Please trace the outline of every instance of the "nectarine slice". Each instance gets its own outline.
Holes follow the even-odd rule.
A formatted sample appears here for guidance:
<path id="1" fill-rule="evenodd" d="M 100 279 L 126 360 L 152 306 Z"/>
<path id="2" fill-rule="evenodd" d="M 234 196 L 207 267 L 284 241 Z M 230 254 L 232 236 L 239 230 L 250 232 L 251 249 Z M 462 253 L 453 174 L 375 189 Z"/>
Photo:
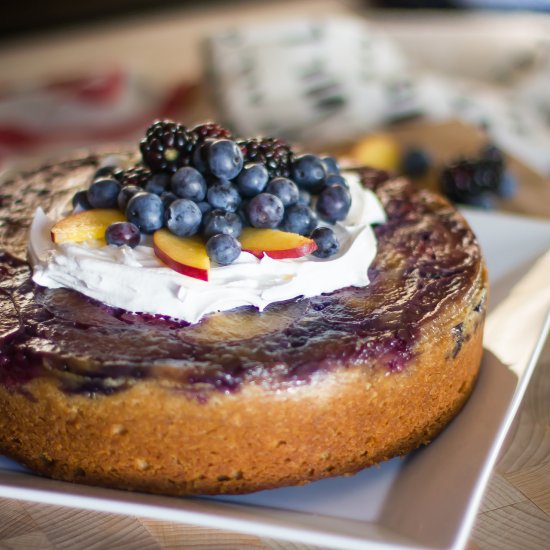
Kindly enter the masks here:
<path id="1" fill-rule="evenodd" d="M 83 242 L 89 240 L 100 239 L 104 239 L 106 230 L 108 226 L 115 222 L 126 221 L 125 216 L 120 211 L 113 209 L 94 209 L 72 214 L 62 219 L 55 223 L 51 230 L 51 240 L 57 244 L 69 242 Z"/>
<path id="2" fill-rule="evenodd" d="M 208 281 L 208 274 L 210 266 L 210 260 L 207 254 L 206 247 L 202 238 L 198 236 L 188 237 L 180 237 L 173 234 L 169 231 L 165 229 L 160 229 L 155 232 L 153 236 L 153 245 L 156 256 L 164 262 L 169 267 L 179 273 L 202 280 Z"/>
<path id="3" fill-rule="evenodd" d="M 316 250 L 317 246 L 313 240 L 298 234 L 272 229 L 244 228 L 239 238 L 243 250 L 248 252 L 261 259 L 265 255 L 275 259 L 296 258 L 304 256 L 311 253 Z"/>

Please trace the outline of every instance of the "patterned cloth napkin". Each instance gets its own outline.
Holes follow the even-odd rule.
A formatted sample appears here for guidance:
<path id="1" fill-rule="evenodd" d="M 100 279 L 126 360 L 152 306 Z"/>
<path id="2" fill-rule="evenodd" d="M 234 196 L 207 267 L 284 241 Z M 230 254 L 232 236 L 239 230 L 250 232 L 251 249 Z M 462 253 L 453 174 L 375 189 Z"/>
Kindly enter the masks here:
<path id="1" fill-rule="evenodd" d="M 461 76 L 451 76 L 418 64 L 413 45 L 403 52 L 373 24 L 354 18 L 321 18 L 241 27 L 214 34 L 206 40 L 205 61 L 211 85 L 217 92 L 218 108 L 228 123 L 242 134 L 282 135 L 293 141 L 323 146 L 354 138 L 400 119 L 417 116 L 439 121 L 454 118 L 485 127 L 496 143 L 539 172 L 550 174 L 550 94 L 550 33 L 533 34 L 527 41 L 522 40 L 512 52 L 513 37 L 505 43 L 495 43 L 495 36 L 502 36 L 502 29 L 496 28 L 486 34 L 479 33 L 465 44 L 463 39 L 433 43 L 433 53 L 423 51 L 424 63 L 429 56 L 441 66 L 442 59 L 453 65 L 452 72 Z"/>
<path id="2" fill-rule="evenodd" d="M 81 146 L 95 145 L 108 142 L 135 141 L 153 119 L 173 115 L 188 103 L 194 87 L 183 82 L 160 94 L 151 92 L 143 82 L 130 72 L 122 70 L 112 70 L 68 79 L 56 80 L 25 88 L 5 88 L 0 91 L 0 164 L 4 168 L 24 156 L 55 153 Z"/>

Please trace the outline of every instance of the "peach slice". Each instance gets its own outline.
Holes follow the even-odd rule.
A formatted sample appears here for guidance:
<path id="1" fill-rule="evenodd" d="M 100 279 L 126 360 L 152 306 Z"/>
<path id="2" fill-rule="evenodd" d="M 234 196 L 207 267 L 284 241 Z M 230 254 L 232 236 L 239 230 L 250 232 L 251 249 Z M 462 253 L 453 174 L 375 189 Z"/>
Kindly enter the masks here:
<path id="1" fill-rule="evenodd" d="M 208 281 L 208 276 L 210 265 L 210 260 L 207 254 L 206 247 L 202 238 L 198 236 L 190 237 L 180 237 L 173 234 L 169 231 L 165 229 L 158 229 L 153 236 L 153 245 L 156 256 L 164 262 L 169 267 L 179 273 L 202 280 Z"/>
<path id="2" fill-rule="evenodd" d="M 243 250 L 248 252 L 259 258 L 263 258 L 264 254 L 274 259 L 295 258 L 304 256 L 315 251 L 317 246 L 313 240 L 298 234 L 271 229 L 244 228 L 239 238 Z"/>
<path id="3" fill-rule="evenodd" d="M 368 166 L 382 170 L 393 172 L 399 168 L 401 154 L 399 146 L 396 140 L 392 137 L 386 134 L 373 134 L 360 140 L 353 148 L 350 154 L 354 162 L 361 166 Z"/>
<path id="4" fill-rule="evenodd" d="M 97 239 L 104 239 L 106 230 L 108 226 L 115 222 L 126 221 L 125 216 L 120 211 L 113 209 L 94 209 L 72 214 L 62 219 L 55 223 L 51 230 L 51 238 L 54 243 L 61 244 L 59 243 L 73 242 L 77 243 Z"/>

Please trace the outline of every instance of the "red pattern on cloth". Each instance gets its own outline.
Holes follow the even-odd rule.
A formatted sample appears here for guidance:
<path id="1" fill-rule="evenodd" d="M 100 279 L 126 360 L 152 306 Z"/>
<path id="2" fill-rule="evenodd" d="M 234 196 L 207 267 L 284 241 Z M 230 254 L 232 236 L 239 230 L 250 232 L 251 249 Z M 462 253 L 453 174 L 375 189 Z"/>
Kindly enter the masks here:
<path id="1" fill-rule="evenodd" d="M 129 140 L 140 135 L 153 119 L 170 118 L 181 113 L 192 100 L 195 85 L 183 82 L 177 84 L 160 94 L 151 92 L 137 77 L 123 70 L 113 70 L 102 73 L 53 80 L 32 88 L 11 90 L 3 85 L 0 97 L 0 163 L 11 157 L 16 157 L 69 147 L 98 144 L 107 142 Z"/>

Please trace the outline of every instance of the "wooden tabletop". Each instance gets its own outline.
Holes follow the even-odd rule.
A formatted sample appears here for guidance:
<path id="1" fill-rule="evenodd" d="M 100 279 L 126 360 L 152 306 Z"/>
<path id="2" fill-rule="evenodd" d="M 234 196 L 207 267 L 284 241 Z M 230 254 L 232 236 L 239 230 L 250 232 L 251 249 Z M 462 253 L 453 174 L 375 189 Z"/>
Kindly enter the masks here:
<path id="1" fill-rule="evenodd" d="M 239 2 L 239 9 L 217 7 L 205 9 L 198 7 L 167 14 L 110 25 L 89 27 L 56 35 L 38 36 L 3 44 L 0 48 L 1 78 L 6 82 L 26 82 L 53 74 L 61 74 L 85 67 L 97 68 L 113 62 L 128 63 L 160 87 L 172 83 L 184 74 L 192 79 L 200 75 L 197 41 L 206 31 L 234 20 L 252 21 L 256 18 L 291 14 L 346 13 L 356 9 L 359 2 L 324 1 L 258 2 L 251 6 Z M 468 546 L 468 550 L 502 549 L 539 550 L 550 548 L 550 344 L 547 343 L 491 479 Z M 305 549 L 313 547 L 194 526 L 120 515 L 108 514 L 0 498 L 0 548 L 20 549 L 77 548 L 260 548 L 274 549 L 281 548 Z M 540 216 L 540 196 L 532 188 L 545 189 L 541 194 L 548 196 L 550 183 L 527 173 L 526 191 L 510 209 L 529 214 L 529 203 L 533 205 L 533 211 Z M 173 61 L 161 55 L 162 48 L 183 37 L 189 54 L 177 73 L 173 67 Z M 397 136 L 405 141 L 411 136 L 408 129 Z M 146 42 L 149 48 L 140 48 Z"/>

